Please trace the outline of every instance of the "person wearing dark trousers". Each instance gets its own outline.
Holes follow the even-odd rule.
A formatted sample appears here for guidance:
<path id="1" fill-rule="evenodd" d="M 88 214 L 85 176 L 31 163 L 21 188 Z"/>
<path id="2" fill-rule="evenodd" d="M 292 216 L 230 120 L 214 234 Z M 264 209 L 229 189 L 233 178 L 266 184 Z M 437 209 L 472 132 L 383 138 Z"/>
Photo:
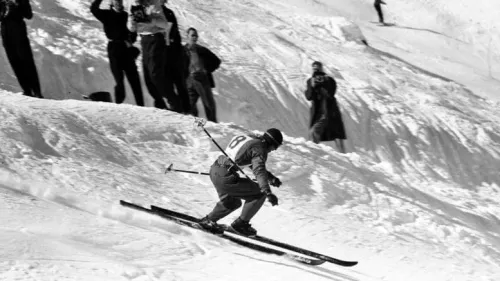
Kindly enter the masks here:
<path id="1" fill-rule="evenodd" d="M 29 0 L 0 0 L 0 24 L 2 41 L 8 59 L 22 89 L 24 95 L 42 98 L 40 83 L 30 43 L 27 32 L 27 28 L 24 19 L 31 19 L 33 16 L 32 9 Z"/>
<path id="2" fill-rule="evenodd" d="M 138 49 L 132 45 L 136 41 L 137 34 L 130 32 L 127 27 L 128 13 L 124 11 L 123 0 L 113 0 L 110 9 L 99 9 L 103 0 L 94 0 L 91 5 L 90 11 L 97 19 L 103 23 L 105 33 L 109 41 L 107 48 L 110 67 L 116 83 L 114 90 L 115 96 L 115 102 L 120 105 L 125 99 L 125 91 L 124 76 L 126 75 L 134 95 L 137 106 L 144 106 L 143 94 L 139 75 L 135 61 L 138 54 Z"/>
<path id="3" fill-rule="evenodd" d="M 187 63 L 188 67 L 187 80 L 187 85 L 192 115 L 198 116 L 198 112 L 196 104 L 200 96 L 206 113 L 207 120 L 214 122 L 217 122 L 216 113 L 216 106 L 212 90 L 215 86 L 215 84 L 212 73 L 219 68 L 221 61 L 216 55 L 207 48 L 197 44 L 198 36 L 197 29 L 190 27 L 187 32 L 188 36 L 188 42 L 185 46 L 185 51 L 188 57 Z"/>
<path id="4" fill-rule="evenodd" d="M 172 22 L 172 27 L 170 33 L 170 43 L 167 47 L 167 59 L 166 70 L 167 80 L 175 86 L 177 93 L 177 97 L 182 105 L 183 113 L 189 114 L 191 111 L 186 82 L 186 69 L 185 63 L 186 57 L 181 43 L 181 39 L 177 19 L 174 12 L 166 6 L 163 6 L 164 11 L 167 21 Z"/>
<path id="5" fill-rule="evenodd" d="M 379 20 L 380 23 L 384 24 L 384 18 L 381 5 L 386 5 L 386 3 L 384 1 L 380 0 L 375 0 L 374 5 L 375 8 L 378 14 Z"/>
<path id="6" fill-rule="evenodd" d="M 144 77 L 146 85 L 150 94 L 154 99 L 154 106 L 161 109 L 168 109 L 164 99 L 166 97 L 170 106 L 170 110 L 181 113 L 182 107 L 166 77 L 166 65 L 167 61 L 166 46 L 170 41 L 169 37 L 172 23 L 167 21 L 162 8 L 165 0 L 137 0 L 131 7 L 131 12 L 129 18 L 128 25 L 129 31 L 136 32 L 141 36 L 142 58 Z"/>

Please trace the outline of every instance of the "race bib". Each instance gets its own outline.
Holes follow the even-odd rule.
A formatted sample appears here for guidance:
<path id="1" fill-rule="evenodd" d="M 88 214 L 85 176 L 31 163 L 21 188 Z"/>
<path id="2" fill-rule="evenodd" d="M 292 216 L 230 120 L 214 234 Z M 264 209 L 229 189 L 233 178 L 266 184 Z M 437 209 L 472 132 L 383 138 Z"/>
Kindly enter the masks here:
<path id="1" fill-rule="evenodd" d="M 240 136 L 236 136 L 232 138 L 227 147 L 226 150 L 227 155 L 234 161 L 236 161 L 236 156 L 241 148 L 244 147 L 242 146 L 253 139 L 249 136 L 245 136 L 241 135 Z"/>

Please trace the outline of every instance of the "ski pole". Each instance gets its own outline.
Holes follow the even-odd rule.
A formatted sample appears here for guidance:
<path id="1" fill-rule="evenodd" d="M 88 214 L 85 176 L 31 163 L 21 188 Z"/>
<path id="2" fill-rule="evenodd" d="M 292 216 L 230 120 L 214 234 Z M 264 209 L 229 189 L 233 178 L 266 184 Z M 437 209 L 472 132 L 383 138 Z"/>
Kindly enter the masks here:
<path id="1" fill-rule="evenodd" d="M 195 174 L 206 175 L 210 175 L 209 173 L 196 171 L 192 171 L 182 170 L 174 169 L 172 168 L 173 164 L 171 164 L 166 168 L 165 173 L 166 174 L 168 172 L 172 171 L 179 172 Z"/>
<path id="2" fill-rule="evenodd" d="M 243 171 L 227 154 L 219 145 L 213 138 L 210 134 L 204 127 L 205 123 L 206 125 L 206 120 L 205 120 L 201 118 L 195 118 L 195 123 L 197 126 L 202 128 L 203 130 L 212 141 L 218 148 L 231 162 L 233 166 L 237 167 L 237 168 L 247 179 L 251 180 L 248 175 L 246 175 Z"/>

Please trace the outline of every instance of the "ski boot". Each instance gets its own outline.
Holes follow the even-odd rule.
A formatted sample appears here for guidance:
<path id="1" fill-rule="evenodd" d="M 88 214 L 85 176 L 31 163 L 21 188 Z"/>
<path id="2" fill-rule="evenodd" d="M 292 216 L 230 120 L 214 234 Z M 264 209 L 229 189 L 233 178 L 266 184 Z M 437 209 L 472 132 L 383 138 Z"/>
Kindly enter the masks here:
<path id="1" fill-rule="evenodd" d="M 257 233 L 256 229 L 254 229 L 248 221 L 245 221 L 239 218 L 238 218 L 231 224 L 230 229 L 235 232 L 244 236 L 253 236 L 257 235 Z"/>
<path id="2" fill-rule="evenodd" d="M 224 230 L 224 228 L 215 222 L 211 220 L 206 216 L 207 217 L 202 218 L 198 223 L 203 229 L 214 234 L 223 234 Z"/>

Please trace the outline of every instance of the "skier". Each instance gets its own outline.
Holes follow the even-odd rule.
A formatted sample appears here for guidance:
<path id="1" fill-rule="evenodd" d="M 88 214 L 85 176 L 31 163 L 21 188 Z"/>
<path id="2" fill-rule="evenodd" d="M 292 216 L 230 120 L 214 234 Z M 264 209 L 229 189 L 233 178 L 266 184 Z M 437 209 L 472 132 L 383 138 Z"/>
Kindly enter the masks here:
<path id="1" fill-rule="evenodd" d="M 278 204 L 278 197 L 272 193 L 270 185 L 278 187 L 281 185 L 281 180 L 268 171 L 265 164 L 269 153 L 275 150 L 282 145 L 283 137 L 281 133 L 278 129 L 272 128 L 265 132 L 263 136 L 236 136 L 232 138 L 226 150 L 227 154 L 231 159 L 224 155 L 219 156 L 217 160 L 212 164 L 210 171 L 210 178 L 216 189 L 220 200 L 209 214 L 200 220 L 199 225 L 209 231 L 215 233 L 222 233 L 223 229 L 217 222 L 237 209 L 242 205 L 241 199 L 245 200 L 241 215 L 231 224 L 230 228 L 234 231 L 246 236 L 252 236 L 257 234 L 257 231 L 253 228 L 249 222 L 262 206 L 266 198 L 274 206 Z M 241 178 L 237 172 L 239 167 L 242 168 L 250 166 L 258 182 L 253 181 L 248 178 Z M 234 166 L 234 162 L 238 167 Z"/>
<path id="2" fill-rule="evenodd" d="M 374 5 L 375 8 L 378 14 L 380 24 L 384 24 L 384 19 L 382 10 L 381 5 L 386 5 L 386 3 L 384 1 L 380 0 L 375 0 Z"/>
<path id="3" fill-rule="evenodd" d="M 40 83 L 27 32 L 27 28 L 24 19 L 31 19 L 33 15 L 29 0 L 0 0 L 0 11 L 1 35 L 4 47 L 9 61 L 23 91 L 24 95 L 42 98 Z"/>

